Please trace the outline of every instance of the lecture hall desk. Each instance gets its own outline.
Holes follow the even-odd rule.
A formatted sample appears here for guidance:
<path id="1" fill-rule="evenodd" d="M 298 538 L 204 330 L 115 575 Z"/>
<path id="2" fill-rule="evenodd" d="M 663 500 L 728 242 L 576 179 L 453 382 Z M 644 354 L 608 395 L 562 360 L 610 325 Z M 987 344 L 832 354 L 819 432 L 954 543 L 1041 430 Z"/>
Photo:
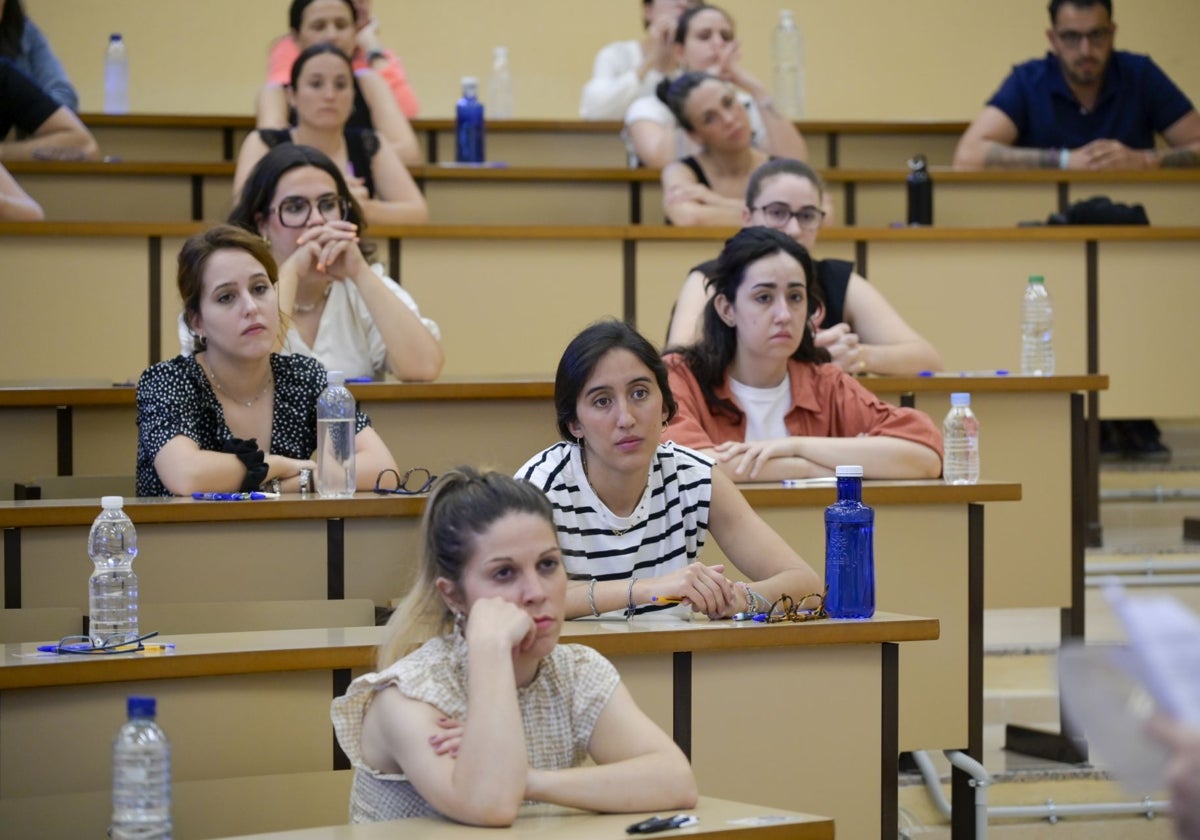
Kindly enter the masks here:
<path id="1" fill-rule="evenodd" d="M 1191 282 L 1200 253 L 1200 228 L 1098 228 L 830 229 L 821 244 L 820 255 L 854 258 L 909 322 L 940 349 L 947 369 L 1018 369 L 1020 296 L 1029 274 L 1045 274 L 1056 305 L 1055 343 L 1059 370 L 1065 374 L 1107 372 L 1112 383 L 1101 404 L 1104 416 L 1200 417 L 1200 391 L 1173 386 L 1178 360 L 1200 355 L 1200 335 L 1189 322 L 1200 306 L 1200 285 Z M 655 340 L 661 338 L 686 268 L 714 255 L 728 230 L 639 227 L 430 226 L 376 230 L 382 260 L 394 264 L 404 285 L 441 326 L 447 378 L 519 378 L 550 375 L 566 343 L 585 325 L 605 314 L 629 319 Z M 183 237 L 198 229 L 197 224 L 0 223 L 7 270 L 0 284 L 7 305 L 0 312 L 0 379 L 90 378 L 111 382 L 135 379 L 151 361 L 178 353 L 174 260 Z M 531 311 L 557 314 L 526 327 Z M 53 336 L 53 352 L 28 353 Z M 48 306 L 47 301 L 66 301 L 72 306 Z M 84 282 L 79 266 L 91 267 Z"/>
<path id="2" fill-rule="evenodd" d="M 664 224 L 660 171 L 618 166 L 551 166 L 543 161 L 532 165 L 473 168 L 435 164 L 419 165 L 410 170 L 425 194 L 431 217 L 439 223 L 468 224 L 578 225 Z M 126 160 L 107 162 L 33 161 L 12 163 L 9 168 L 52 220 L 125 222 L 193 219 L 214 223 L 226 219 L 232 204 L 233 163 L 179 159 L 164 161 Z M 1144 206 L 1156 225 L 1194 225 L 1200 222 L 1196 199 L 1200 172 L 1184 169 L 1129 173 L 1103 173 L 1043 171 L 961 171 L 933 168 L 934 224 L 943 227 L 1011 226 L 1021 221 L 1040 221 L 1077 200 L 1099 194 Z M 906 168 L 828 168 L 824 173 L 834 209 L 825 226 L 884 227 L 906 219 Z"/>
<path id="3" fill-rule="evenodd" d="M 294 599 L 346 596 L 370 598 L 379 604 L 404 591 L 412 578 L 421 499 L 362 496 L 351 500 L 287 499 L 248 503 L 197 503 L 187 499 L 132 500 L 125 508 L 139 529 L 138 571 L 142 595 L 147 602 Z M 937 617 L 941 627 L 940 640 L 901 651 L 899 748 L 969 749 L 977 757 L 982 751 L 984 502 L 1020 500 L 1020 485 L 991 482 L 957 487 L 931 482 L 868 482 L 863 498 L 876 508 L 878 609 Z M 81 604 L 86 591 L 81 581 L 88 565 L 81 547 L 97 506 L 94 500 L 0 502 L 0 527 L 6 529 L 6 604 L 11 607 Z M 820 569 L 823 543 L 823 510 L 836 496 L 832 487 L 787 488 L 759 486 L 747 488 L 746 496 L 767 522 Z M 723 557 L 714 542 L 705 552 L 705 562 L 719 562 Z M 339 546 L 344 546 L 345 565 L 330 561 Z M 11 586 L 15 565 L 19 569 L 20 591 Z M 19 549 L 20 563 L 12 562 L 13 544 Z"/>
<path id="4" fill-rule="evenodd" d="M 63 820 L 74 826 L 103 821 L 110 738 L 121 720 L 125 695 L 150 692 L 159 698 L 160 720 L 173 742 L 177 824 L 192 837 L 324 824 L 344 819 L 348 779 L 335 771 L 328 715 L 329 698 L 343 690 L 350 673 L 368 668 L 382 628 L 331 629 L 171 636 L 175 652 L 64 659 L 34 652 L 36 645 L 4 645 L 0 676 L 0 816 L 4 824 L 25 827 L 27 837 L 64 833 Z M 938 620 L 883 613 L 868 621 L 764 625 L 643 619 L 568 623 L 563 638 L 593 647 L 612 659 L 643 709 L 690 750 L 702 790 L 712 795 L 749 798 L 770 807 L 819 808 L 835 817 L 851 837 L 887 836 L 896 826 L 897 643 L 937 638 Z M 792 762 L 784 774 L 776 761 L 743 762 L 747 750 L 754 755 L 810 755 L 819 760 Z M 225 799 L 235 782 L 240 789 L 230 802 Z"/>
<path id="5" fill-rule="evenodd" d="M 689 838 L 719 838 L 732 840 L 833 840 L 835 827 L 833 819 L 702 796 L 699 805 L 684 812 L 698 817 L 698 824 L 671 835 Z M 441 820 L 423 819 L 380 824 L 342 825 L 231 839 L 227 840 L 392 840 L 401 833 L 408 840 L 472 840 L 483 835 L 494 836 L 496 830 L 467 827 Z M 570 840 L 609 840 L 622 837 L 627 826 L 651 815 L 607 815 L 570 811 L 552 806 L 534 805 L 523 808 L 519 819 L 508 833 L 511 837 L 544 840 L 559 835 Z M 748 819 L 756 824 L 743 824 Z"/>

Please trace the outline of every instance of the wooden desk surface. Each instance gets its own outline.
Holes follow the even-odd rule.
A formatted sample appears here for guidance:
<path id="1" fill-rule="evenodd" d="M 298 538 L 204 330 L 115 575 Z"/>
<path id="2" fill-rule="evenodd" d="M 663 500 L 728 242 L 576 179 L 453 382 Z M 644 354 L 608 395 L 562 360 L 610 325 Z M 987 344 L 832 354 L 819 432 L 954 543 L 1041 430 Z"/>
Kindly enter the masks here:
<path id="1" fill-rule="evenodd" d="M 859 383 L 878 394 L 911 393 L 948 393 L 965 390 L 975 393 L 1010 392 L 1041 392 L 1062 393 L 1106 390 L 1110 384 L 1107 375 L 1059 375 L 1046 377 L 1030 376 L 958 375 L 953 371 L 933 376 L 871 376 L 858 378 Z M 434 401 L 497 400 L 553 400 L 553 380 L 533 379 L 454 381 L 450 380 L 427 383 L 384 382 L 349 385 L 358 401 L 368 403 Z M 115 386 L 100 381 L 72 382 L 0 381 L 0 407 L 117 406 L 135 406 L 136 391 L 132 386 Z"/>
<path id="2" fill-rule="evenodd" d="M 102 655 L 59 655 L 37 651 L 37 643 L 0 645 L 0 690 L 165 679 L 320 670 L 372 668 L 376 647 L 383 638 L 383 627 L 350 627 L 164 636 L 153 641 L 175 643 L 174 651 Z M 606 620 L 578 620 L 565 622 L 561 641 L 586 645 L 608 657 L 630 655 L 858 644 L 875 644 L 938 639 L 940 631 L 938 619 L 881 612 L 869 620 L 763 624 L 751 622 L 664 619 Z"/>
<path id="3" fill-rule="evenodd" d="M 377 495 L 363 491 L 348 499 L 325 499 L 288 493 L 280 498 L 256 501 L 217 502 L 175 497 L 140 497 L 127 499 L 124 508 L 135 524 L 224 522 L 405 517 L 420 517 L 424 507 L 424 497 Z M 1018 501 L 1021 497 L 1021 484 L 991 481 L 970 485 L 948 485 L 939 480 L 912 481 L 869 481 L 864 483 L 864 502 L 878 504 L 944 504 L 998 501 Z M 0 502 L 0 528 L 29 528 L 91 525 L 99 508 L 98 498 Z M 755 508 L 824 507 L 831 503 L 837 493 L 831 484 L 788 488 L 773 484 L 747 484 L 741 489 Z"/>
<path id="4" fill-rule="evenodd" d="M 831 227 L 821 232 L 823 242 L 1071 242 L 1125 242 L 1200 241 L 1200 226 L 1063 226 L 1033 227 Z M 370 236 L 374 239 L 451 240 L 584 241 L 724 241 L 736 228 L 712 227 L 683 228 L 649 225 L 476 225 L 429 224 L 391 227 L 387 226 L 372 227 Z M 212 226 L 204 222 L 51 222 L 0 222 L 0 236 L 47 237 L 184 238 Z"/>
<path id="5" fill-rule="evenodd" d="M 627 837 L 625 827 L 646 818 L 652 814 L 594 814 L 545 805 L 524 807 L 513 827 L 503 829 L 470 827 L 438 819 L 415 819 L 355 825 L 341 825 L 245 836 L 241 840 L 383 840 L 402 837 L 406 840 L 471 840 L 485 837 L 525 838 L 568 837 L 572 840 L 611 840 Z M 696 808 L 685 811 L 700 818 L 697 825 L 660 835 L 670 838 L 720 837 L 732 840 L 834 840 L 834 822 L 830 818 L 702 796 Z M 744 825 L 730 822 L 761 818 L 761 825 Z"/>

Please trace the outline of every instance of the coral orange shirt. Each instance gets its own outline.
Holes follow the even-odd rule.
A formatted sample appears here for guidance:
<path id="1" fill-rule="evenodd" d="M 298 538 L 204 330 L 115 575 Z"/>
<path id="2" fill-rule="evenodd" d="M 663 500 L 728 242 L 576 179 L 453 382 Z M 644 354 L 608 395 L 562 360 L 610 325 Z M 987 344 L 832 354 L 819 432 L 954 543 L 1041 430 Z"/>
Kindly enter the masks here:
<path id="1" fill-rule="evenodd" d="M 404 69 L 398 58 L 389 50 L 384 49 L 386 63 L 382 66 L 370 67 L 361 51 L 357 49 L 352 59 L 352 66 L 355 71 L 371 69 L 378 73 L 388 84 L 399 107 L 407 118 L 412 119 L 418 115 L 419 104 L 407 81 Z M 268 82 L 281 85 L 290 84 L 292 66 L 301 51 L 291 35 L 284 35 L 273 44 L 269 55 Z"/>

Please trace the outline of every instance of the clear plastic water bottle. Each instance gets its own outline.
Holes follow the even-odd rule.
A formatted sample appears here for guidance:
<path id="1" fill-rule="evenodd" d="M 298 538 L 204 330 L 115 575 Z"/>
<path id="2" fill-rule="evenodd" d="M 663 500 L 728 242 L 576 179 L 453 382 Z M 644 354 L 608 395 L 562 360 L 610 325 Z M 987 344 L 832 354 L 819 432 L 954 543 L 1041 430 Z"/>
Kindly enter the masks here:
<path id="1" fill-rule="evenodd" d="M 786 9 L 780 11 L 780 18 L 773 35 L 772 58 L 775 104 L 781 115 L 791 120 L 801 119 L 805 112 L 805 85 L 802 38 L 791 11 Z"/>
<path id="2" fill-rule="evenodd" d="M 121 34 L 112 33 L 106 50 L 104 75 L 105 85 L 104 112 L 111 114 L 126 114 L 130 111 L 129 96 L 129 65 L 126 45 Z"/>
<path id="3" fill-rule="evenodd" d="M 475 77 L 464 77 L 461 82 L 462 86 L 462 96 L 456 106 L 456 161 L 460 163 L 482 163 L 485 159 L 485 134 L 484 105 L 477 99 L 478 81 Z"/>
<path id="4" fill-rule="evenodd" d="M 508 119 L 513 117 L 513 87 L 507 47 L 498 45 L 494 50 L 494 58 L 492 70 L 488 82 L 488 91 L 487 108 L 492 117 L 498 119 Z"/>
<path id="5" fill-rule="evenodd" d="M 1053 322 L 1053 307 L 1042 276 L 1029 276 L 1022 307 L 1022 339 L 1021 372 L 1027 376 L 1049 376 L 1055 373 L 1055 360 L 1052 342 Z"/>
<path id="6" fill-rule="evenodd" d="M 912 225 L 932 226 L 933 214 L 933 186 L 926 159 L 923 154 L 917 154 L 907 162 L 909 173 L 906 179 L 907 197 L 907 224 Z"/>
<path id="7" fill-rule="evenodd" d="M 834 618 L 858 619 L 871 617 L 875 611 L 875 580 L 873 550 L 874 510 L 861 502 L 863 468 L 859 466 L 836 466 L 838 500 L 825 510 L 826 534 L 825 576 L 827 591 L 825 605 L 829 615 Z"/>
<path id="8" fill-rule="evenodd" d="M 171 797 L 171 758 L 169 741 L 155 719 L 157 702 L 151 697 L 130 696 L 127 701 L 128 720 L 119 729 L 113 743 L 112 812 L 109 837 L 115 840 L 170 840 L 173 831 L 170 813 Z"/>
<path id="9" fill-rule="evenodd" d="M 951 393 L 951 408 L 943 423 L 944 452 L 943 477 L 946 484 L 977 484 L 980 474 L 979 423 L 970 406 L 971 398 L 969 393 Z"/>
<path id="10" fill-rule="evenodd" d="M 93 522 L 88 539 L 88 552 L 95 566 L 89 581 L 90 635 L 95 645 L 118 644 L 137 638 L 139 634 L 138 611 L 138 579 L 131 566 L 137 554 L 137 537 L 135 527 L 123 510 L 123 498 L 119 496 L 106 496 L 101 499 L 102 511 Z"/>
<path id="11" fill-rule="evenodd" d="M 345 374 L 340 371 L 329 371 L 327 375 L 327 388 L 320 394 L 317 404 L 317 437 L 316 485 L 320 497 L 339 498 L 354 496 L 356 488 L 355 443 L 356 408 L 354 397 L 345 386 Z"/>

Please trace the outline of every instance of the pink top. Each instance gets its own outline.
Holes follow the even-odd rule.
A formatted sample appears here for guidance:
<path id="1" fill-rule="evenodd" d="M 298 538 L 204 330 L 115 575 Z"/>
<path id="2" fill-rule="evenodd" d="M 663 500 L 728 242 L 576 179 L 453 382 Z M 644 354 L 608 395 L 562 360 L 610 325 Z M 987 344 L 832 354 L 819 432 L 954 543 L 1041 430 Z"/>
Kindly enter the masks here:
<path id="1" fill-rule="evenodd" d="M 404 69 L 398 58 L 390 50 L 384 49 L 385 65 L 370 66 L 361 50 L 357 50 L 352 58 L 352 68 L 356 71 L 371 69 L 378 73 L 388 84 L 399 107 L 406 117 L 410 119 L 417 117 L 419 104 L 407 81 Z M 285 35 L 276 40 L 272 46 L 269 55 L 268 82 L 281 85 L 290 84 L 292 66 L 301 52 L 292 35 Z"/>

